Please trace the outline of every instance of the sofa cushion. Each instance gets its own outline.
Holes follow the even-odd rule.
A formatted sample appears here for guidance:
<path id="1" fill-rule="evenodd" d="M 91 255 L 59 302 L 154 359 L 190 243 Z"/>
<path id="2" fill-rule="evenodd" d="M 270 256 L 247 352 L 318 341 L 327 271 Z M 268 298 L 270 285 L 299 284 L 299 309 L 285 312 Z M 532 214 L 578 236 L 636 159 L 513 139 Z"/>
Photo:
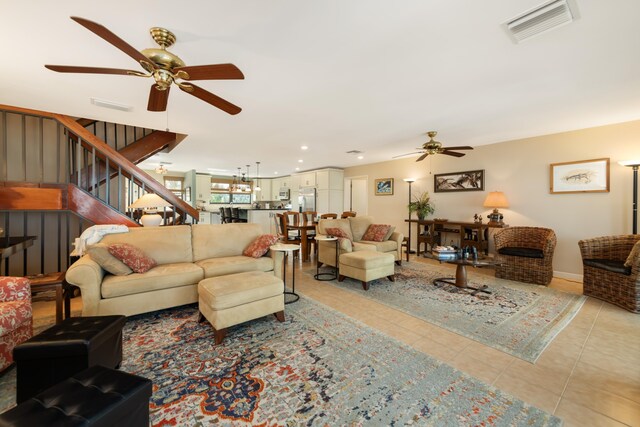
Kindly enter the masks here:
<path id="1" fill-rule="evenodd" d="M 185 262 L 193 262 L 191 239 L 191 226 L 187 225 L 179 225 L 177 226 L 145 227 L 134 227 L 130 228 L 128 233 L 111 234 L 104 236 L 100 243 L 108 244 L 115 243 L 127 243 L 135 246 L 139 248 L 148 256 L 156 261 L 158 265 Z"/>
<path id="2" fill-rule="evenodd" d="M 502 255 L 515 256 L 531 258 L 537 258 L 541 259 L 545 257 L 541 249 L 528 248 L 512 247 L 503 247 L 498 250 L 498 253 Z"/>
<path id="3" fill-rule="evenodd" d="M 350 228 L 352 236 L 352 241 L 358 241 L 363 240 L 363 236 L 369 227 L 373 222 L 373 218 L 370 216 L 362 216 L 360 217 L 351 217 L 347 218 Z"/>
<path id="4" fill-rule="evenodd" d="M 32 317 L 32 308 L 30 300 L 18 300 L 12 301 L 0 302 L 0 309 L 2 313 L 0 317 L 0 336 L 3 337 L 9 333 L 14 331 L 24 323 L 26 322 L 30 322 Z"/>
<path id="5" fill-rule="evenodd" d="M 125 243 L 113 243 L 108 246 L 109 253 L 121 261 L 137 273 L 144 273 L 157 265 L 156 261 L 149 257 L 140 249 L 132 245 Z"/>
<path id="6" fill-rule="evenodd" d="M 110 253 L 106 244 L 102 243 L 98 243 L 90 246 L 87 248 L 87 252 L 93 261 L 99 264 L 106 271 L 114 275 L 127 275 L 133 272 L 131 268 Z"/>
<path id="7" fill-rule="evenodd" d="M 389 240 L 380 242 L 368 241 L 362 240 L 359 244 L 370 246 L 375 246 L 377 252 L 391 252 L 397 250 L 398 243 L 393 240 Z"/>
<path id="8" fill-rule="evenodd" d="M 197 224 L 192 226 L 193 261 L 195 262 L 212 258 L 237 256 L 241 256 L 245 248 L 255 239 L 263 234 L 261 225 L 250 223 L 236 223 L 234 224 Z"/>
<path id="9" fill-rule="evenodd" d="M 637 241 L 633 247 L 624 264 L 624 266 L 630 268 L 632 267 L 634 262 L 640 255 L 640 241 Z"/>
<path id="10" fill-rule="evenodd" d="M 176 263 L 174 264 L 165 264 L 156 266 L 144 274 L 134 273 L 127 276 L 120 276 L 106 275 L 103 280 L 101 290 L 102 298 L 109 298 L 183 286 L 196 284 L 205 277 L 202 268 L 192 263 Z"/>
<path id="11" fill-rule="evenodd" d="M 614 260 L 606 259 L 584 259 L 583 262 L 584 265 L 605 270 L 616 273 L 627 275 L 631 275 L 631 267 L 626 267 L 623 261 Z"/>
<path id="12" fill-rule="evenodd" d="M 395 226 L 391 226 L 387 233 L 385 235 L 383 241 L 389 240 L 394 232 L 396 227 Z"/>
<path id="13" fill-rule="evenodd" d="M 384 237 L 392 235 L 390 231 L 392 226 L 384 224 L 371 224 L 366 231 L 363 236 L 361 240 L 366 241 L 382 242 L 389 239 Z"/>
<path id="14" fill-rule="evenodd" d="M 375 242 L 353 242 L 352 249 L 353 252 L 360 251 L 377 251 L 377 247 L 375 246 Z"/>
<path id="15" fill-rule="evenodd" d="M 351 231 L 351 227 L 348 219 L 323 219 L 318 222 L 317 228 L 317 232 L 320 234 L 327 235 L 326 228 L 339 228 L 344 231 L 347 235 L 349 240 L 353 241 L 353 235 Z"/>
<path id="16" fill-rule="evenodd" d="M 205 278 L 251 271 L 264 271 L 262 272 L 272 271 L 274 267 L 274 260 L 270 257 L 253 258 L 241 255 L 235 256 L 212 258 L 196 262 L 196 264 L 203 269 Z"/>
<path id="17" fill-rule="evenodd" d="M 266 254 L 270 247 L 276 243 L 280 239 L 275 235 L 270 234 L 266 234 L 258 237 L 243 251 L 243 255 L 255 258 L 259 258 Z"/>

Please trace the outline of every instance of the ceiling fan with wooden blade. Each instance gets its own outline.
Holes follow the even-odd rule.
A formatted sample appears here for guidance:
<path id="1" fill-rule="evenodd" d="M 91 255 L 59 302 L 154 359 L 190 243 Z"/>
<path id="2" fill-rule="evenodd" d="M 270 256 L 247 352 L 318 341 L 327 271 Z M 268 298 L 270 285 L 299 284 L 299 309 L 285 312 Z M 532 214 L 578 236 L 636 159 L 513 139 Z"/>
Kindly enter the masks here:
<path id="1" fill-rule="evenodd" d="M 71 17 L 71 19 L 83 26 L 114 46 L 135 60 L 141 65 L 145 72 L 123 69 L 60 65 L 44 65 L 49 70 L 64 73 L 78 73 L 124 75 L 128 75 L 140 77 L 153 77 L 155 82 L 151 87 L 148 104 L 148 111 L 166 111 L 170 86 L 175 83 L 181 90 L 202 100 L 230 114 L 236 115 L 243 109 L 191 83 L 191 81 L 206 80 L 245 79 L 243 74 L 234 64 L 216 64 L 192 66 L 188 66 L 176 55 L 166 49 L 174 44 L 176 40 L 175 35 L 164 28 L 154 27 L 150 29 L 151 36 L 161 48 L 151 48 L 138 51 L 105 27 L 96 23 L 80 17 Z"/>
<path id="2" fill-rule="evenodd" d="M 465 155 L 465 153 L 459 153 L 452 150 L 473 150 L 473 147 L 467 146 L 443 147 L 441 143 L 433 139 L 437 135 L 437 131 L 431 131 L 426 133 L 429 136 L 430 140 L 424 144 L 421 148 L 417 148 L 418 151 L 395 156 L 392 158 L 397 158 L 417 154 L 422 154 L 416 161 L 417 162 L 424 160 L 428 155 L 443 154 L 457 157 L 461 157 Z"/>

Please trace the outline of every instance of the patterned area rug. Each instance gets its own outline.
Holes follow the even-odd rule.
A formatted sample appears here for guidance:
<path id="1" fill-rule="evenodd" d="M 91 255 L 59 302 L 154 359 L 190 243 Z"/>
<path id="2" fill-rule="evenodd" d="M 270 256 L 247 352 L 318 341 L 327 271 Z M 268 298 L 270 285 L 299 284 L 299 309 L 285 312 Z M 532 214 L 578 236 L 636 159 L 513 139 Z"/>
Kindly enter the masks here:
<path id="1" fill-rule="evenodd" d="M 153 379 L 154 393 L 150 405 L 152 424 L 156 426 L 172 425 L 197 426 L 211 424 L 277 426 L 310 425 L 492 425 L 553 426 L 561 424 L 561 420 L 497 390 L 337 312 L 305 298 L 286 307 L 286 322 L 280 323 L 270 316 L 231 328 L 222 345 L 215 347 L 212 329 L 208 323 L 197 323 L 197 310 L 192 307 L 169 310 L 135 318 L 125 326 L 125 359 L 121 369 Z"/>
<path id="2" fill-rule="evenodd" d="M 492 292 L 473 295 L 452 285 L 436 286 L 432 284 L 435 278 L 455 275 L 455 269 L 442 266 L 403 261 L 402 267 L 396 267 L 395 283 L 385 278 L 370 282 L 369 291 L 362 290 L 361 282 L 348 278 L 341 282 L 335 281 L 325 282 L 368 298 L 527 361 L 534 363 L 546 347 L 573 318 L 583 305 L 586 297 L 558 291 L 542 286 L 522 283 L 473 273 L 473 267 L 467 268 L 469 282 L 475 287 L 487 285 Z"/>
<path id="3" fill-rule="evenodd" d="M 286 306 L 286 322 L 280 323 L 270 316 L 231 328 L 222 345 L 215 347 L 212 329 L 208 322 L 197 323 L 198 313 L 194 305 L 129 318 L 124 331 L 124 358 L 121 369 L 150 378 L 154 384 L 150 407 L 152 426 L 256 425 L 260 426 L 337 425 L 423 425 L 446 426 L 477 425 L 508 426 L 560 426 L 561 420 L 493 388 L 331 309 L 302 297 L 299 302 Z M 8 407 L 15 403 L 15 368 L 1 378 L 0 402 Z"/>

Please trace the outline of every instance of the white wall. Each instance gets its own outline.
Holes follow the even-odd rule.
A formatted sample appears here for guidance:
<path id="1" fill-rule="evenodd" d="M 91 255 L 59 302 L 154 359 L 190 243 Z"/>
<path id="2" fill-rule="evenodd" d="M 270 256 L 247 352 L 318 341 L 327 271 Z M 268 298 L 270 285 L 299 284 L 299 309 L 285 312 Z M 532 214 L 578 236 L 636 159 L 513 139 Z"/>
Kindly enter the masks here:
<path id="1" fill-rule="evenodd" d="M 377 222 L 393 224 L 406 235 L 408 230 L 404 221 L 408 216 L 408 185 L 401 180 L 410 176 L 417 179 L 412 188 L 413 194 L 423 190 L 429 191 L 436 206 L 434 217 L 463 221 L 473 221 L 473 213 L 481 213 L 484 219 L 491 210 L 481 207 L 489 191 L 499 190 L 504 192 L 510 203 L 510 209 L 499 209 L 505 216 L 505 222 L 512 226 L 525 225 L 553 228 L 559 241 L 554 256 L 555 276 L 580 279 L 582 272 L 582 264 L 577 243 L 580 239 L 598 236 L 632 233 L 632 170 L 616 163 L 621 160 L 640 158 L 640 120 L 625 123 L 499 143 L 478 147 L 461 158 L 442 155 L 430 156 L 421 162 L 416 162 L 414 157 L 344 169 L 345 177 L 369 175 L 368 210 Z M 550 194 L 550 163 L 585 160 L 610 157 L 610 193 Z M 485 191 L 433 193 L 433 174 L 474 170 L 485 169 Z M 375 196 L 373 181 L 377 178 L 394 178 L 394 196 Z M 464 141 L 447 142 L 444 134 L 440 139 L 444 145 L 464 145 Z"/>

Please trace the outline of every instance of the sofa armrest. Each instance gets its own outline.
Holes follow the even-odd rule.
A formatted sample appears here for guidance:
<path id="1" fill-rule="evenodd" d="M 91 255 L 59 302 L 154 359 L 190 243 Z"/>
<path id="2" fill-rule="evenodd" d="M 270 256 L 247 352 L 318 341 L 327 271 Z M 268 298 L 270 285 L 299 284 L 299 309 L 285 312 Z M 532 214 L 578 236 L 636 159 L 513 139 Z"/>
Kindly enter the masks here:
<path id="1" fill-rule="evenodd" d="M 4 276 L 0 278 L 0 301 L 4 302 L 13 301 L 31 301 L 31 294 L 30 283 L 27 278 L 21 277 Z"/>
<path id="2" fill-rule="evenodd" d="M 105 271 L 96 262 L 91 259 L 89 255 L 85 255 L 79 260 L 70 266 L 66 273 L 65 279 L 70 284 L 79 287 L 81 290 L 83 306 L 83 315 L 90 315 L 97 312 L 97 307 L 101 297 L 101 286 Z"/>
<path id="3" fill-rule="evenodd" d="M 394 231 L 391 235 L 389 239 L 389 240 L 398 242 L 397 243 L 397 249 L 396 260 L 401 260 L 402 258 L 402 245 L 404 238 L 404 237 L 403 233 L 396 231 Z"/>
<path id="4" fill-rule="evenodd" d="M 282 280 L 283 278 L 283 273 L 284 251 L 268 251 L 268 255 L 273 259 L 274 265 L 274 275 Z"/>

